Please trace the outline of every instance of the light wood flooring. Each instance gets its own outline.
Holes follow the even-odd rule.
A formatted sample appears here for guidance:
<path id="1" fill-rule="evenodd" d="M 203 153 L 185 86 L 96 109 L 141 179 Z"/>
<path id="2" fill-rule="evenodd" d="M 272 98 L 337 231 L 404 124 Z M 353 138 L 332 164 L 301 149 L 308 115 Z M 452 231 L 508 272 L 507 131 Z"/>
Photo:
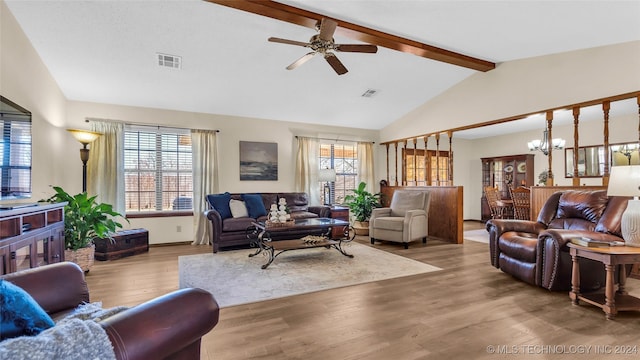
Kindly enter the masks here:
<path id="1" fill-rule="evenodd" d="M 469 241 L 457 246 L 430 239 L 426 245 L 415 241 L 407 251 L 400 244 L 376 243 L 375 247 L 392 253 L 440 267 L 442 271 L 387 280 L 222 309 L 218 325 L 202 339 L 202 359 L 385 359 L 508 359 L 523 358 L 546 359 L 600 358 L 607 359 L 633 359 L 640 351 L 640 312 L 620 312 L 615 320 L 607 322 L 601 309 L 588 305 L 573 306 L 566 292 L 556 293 L 522 283 L 490 266 L 487 244 Z M 178 285 L 177 256 L 210 252 L 210 246 L 177 245 L 151 248 L 149 253 L 107 262 L 98 262 L 86 276 L 93 301 L 102 301 L 105 307 L 120 305 L 132 306 L 176 289 Z M 640 296 L 640 281 L 630 278 L 627 288 L 632 295 Z M 465 229 L 482 228 L 481 223 L 465 223 Z M 615 354 L 621 350 L 636 352 L 631 355 Z M 358 242 L 369 244 L 368 239 L 363 237 Z"/>

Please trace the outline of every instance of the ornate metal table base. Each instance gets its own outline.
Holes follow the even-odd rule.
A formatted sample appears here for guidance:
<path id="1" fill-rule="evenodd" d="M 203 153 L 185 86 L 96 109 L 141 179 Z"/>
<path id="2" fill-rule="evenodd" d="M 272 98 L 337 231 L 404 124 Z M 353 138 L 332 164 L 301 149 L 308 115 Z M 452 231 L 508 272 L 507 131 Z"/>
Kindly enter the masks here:
<path id="1" fill-rule="evenodd" d="M 257 247 L 256 252 L 249 255 L 249 257 L 253 257 L 265 251 L 269 258 L 267 263 L 260 267 L 265 270 L 275 259 L 279 255 L 288 251 L 324 247 L 328 249 L 333 248 L 349 258 L 355 257 L 345 251 L 343 245 L 351 242 L 355 237 L 332 240 L 328 237 L 331 233 L 331 227 L 328 227 L 326 232 L 321 236 L 308 236 L 301 239 L 272 241 L 270 229 L 259 223 L 255 223 L 253 229 L 247 229 L 248 234 L 257 234 L 256 241 L 250 245 Z M 343 224 L 338 224 L 338 226 L 346 226 Z"/>

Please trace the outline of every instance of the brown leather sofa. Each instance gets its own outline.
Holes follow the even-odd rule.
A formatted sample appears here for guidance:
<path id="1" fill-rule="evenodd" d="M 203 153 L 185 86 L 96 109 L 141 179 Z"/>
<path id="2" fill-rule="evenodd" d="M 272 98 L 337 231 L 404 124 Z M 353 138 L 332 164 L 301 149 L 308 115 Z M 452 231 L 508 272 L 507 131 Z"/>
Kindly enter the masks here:
<path id="1" fill-rule="evenodd" d="M 268 218 L 265 215 L 257 218 L 248 217 L 230 218 L 223 218 L 213 205 L 208 195 L 207 197 L 207 204 L 209 209 L 205 211 L 205 216 L 209 219 L 210 229 L 210 240 L 213 247 L 213 253 L 217 253 L 221 248 L 230 247 L 245 246 L 250 244 L 257 236 L 247 231 L 253 221 L 264 221 Z M 289 192 L 287 193 L 260 193 L 266 214 L 273 203 L 276 204 L 280 198 L 284 198 L 290 211 L 291 219 L 318 218 L 326 218 L 330 217 L 330 206 L 309 206 L 309 202 L 308 195 L 303 192 Z M 310 234 L 305 229 L 298 232 L 292 231 L 275 238 L 274 240 L 298 238 Z M 231 193 L 231 199 L 242 200 L 242 194 L 238 193 Z"/>
<path id="2" fill-rule="evenodd" d="M 99 322 L 106 332 L 114 348 L 116 358 L 130 360 L 141 359 L 200 359 L 200 349 L 201 337 L 207 333 L 217 324 L 219 317 L 219 306 L 211 294 L 203 290 L 191 288 L 176 291 L 123 311 Z M 20 287 L 30 294 L 43 309 L 56 321 L 83 303 L 89 301 L 89 294 L 83 271 L 75 264 L 68 261 L 3 275 L 2 278 Z"/>
<path id="3" fill-rule="evenodd" d="M 555 192 L 546 202 L 540 212 L 536 221 L 497 219 L 489 220 L 486 225 L 490 235 L 490 259 L 493 266 L 525 282 L 551 290 L 569 290 L 571 286 L 571 276 L 572 262 L 566 245 L 573 237 L 584 237 L 604 241 L 622 241 L 620 225 L 622 214 L 626 208 L 628 197 L 607 197 L 606 191 L 573 191 Z M 599 288 L 605 284 L 605 274 L 603 265 L 590 260 L 580 258 L 581 287 L 586 290 Z"/>

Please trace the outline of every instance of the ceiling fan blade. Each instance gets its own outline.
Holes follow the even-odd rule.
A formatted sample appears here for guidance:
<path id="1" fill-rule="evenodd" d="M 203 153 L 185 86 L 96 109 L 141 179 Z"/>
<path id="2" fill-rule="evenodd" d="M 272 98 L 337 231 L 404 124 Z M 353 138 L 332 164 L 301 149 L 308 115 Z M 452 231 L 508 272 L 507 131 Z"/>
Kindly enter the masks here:
<path id="1" fill-rule="evenodd" d="M 292 70 L 303 64 L 312 58 L 316 53 L 317 52 L 309 52 L 285 68 L 288 70 Z"/>
<path id="2" fill-rule="evenodd" d="M 267 39 L 270 42 L 282 43 L 284 44 L 295 45 L 304 47 L 308 47 L 309 45 L 308 43 L 304 42 L 297 41 L 279 38 L 273 37 L 271 37 Z"/>
<path id="3" fill-rule="evenodd" d="M 333 40 L 333 36 L 337 26 L 337 22 L 333 20 L 326 18 L 322 18 L 320 28 L 319 37 L 320 39 L 325 41 L 329 41 L 329 42 Z"/>
<path id="4" fill-rule="evenodd" d="M 324 56 L 325 59 L 338 75 L 342 75 L 348 72 L 346 68 L 341 62 L 334 54 L 330 53 L 326 53 Z"/>
<path id="5" fill-rule="evenodd" d="M 345 52 L 349 52 L 370 53 L 376 53 L 378 49 L 377 46 L 373 45 L 365 44 L 338 44 L 334 46 L 335 51 Z"/>

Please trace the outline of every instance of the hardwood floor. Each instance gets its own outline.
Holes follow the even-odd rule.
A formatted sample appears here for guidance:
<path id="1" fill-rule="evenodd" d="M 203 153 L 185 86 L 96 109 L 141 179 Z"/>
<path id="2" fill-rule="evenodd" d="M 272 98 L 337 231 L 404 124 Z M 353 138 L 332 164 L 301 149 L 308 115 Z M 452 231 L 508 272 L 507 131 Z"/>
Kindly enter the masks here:
<path id="1" fill-rule="evenodd" d="M 219 324 L 202 339 L 202 359 L 476 359 L 514 358 L 526 354 L 537 359 L 554 358 L 562 352 L 567 359 L 577 356 L 634 359 L 640 351 L 637 339 L 640 332 L 640 312 L 622 312 L 612 321 L 606 321 L 601 309 L 588 305 L 573 306 L 566 292 L 556 293 L 522 283 L 490 266 L 487 244 L 469 241 L 457 246 L 430 239 L 426 245 L 415 241 L 407 251 L 400 244 L 376 243 L 375 247 L 392 253 L 440 267 L 441 271 L 221 309 Z M 176 289 L 178 282 L 177 256 L 209 252 L 211 248 L 207 246 L 181 245 L 151 248 L 149 253 L 107 262 L 97 262 L 87 277 L 93 301 L 102 301 L 105 307 L 120 305 L 132 306 Z M 630 278 L 627 288 L 632 295 L 640 296 L 640 281 Z M 482 228 L 483 224 L 465 223 L 465 229 Z M 629 350 L 631 355 L 615 354 L 620 350 Z M 361 238 L 360 243 L 370 245 L 367 238 Z M 498 356 L 492 349 L 505 355 Z"/>

